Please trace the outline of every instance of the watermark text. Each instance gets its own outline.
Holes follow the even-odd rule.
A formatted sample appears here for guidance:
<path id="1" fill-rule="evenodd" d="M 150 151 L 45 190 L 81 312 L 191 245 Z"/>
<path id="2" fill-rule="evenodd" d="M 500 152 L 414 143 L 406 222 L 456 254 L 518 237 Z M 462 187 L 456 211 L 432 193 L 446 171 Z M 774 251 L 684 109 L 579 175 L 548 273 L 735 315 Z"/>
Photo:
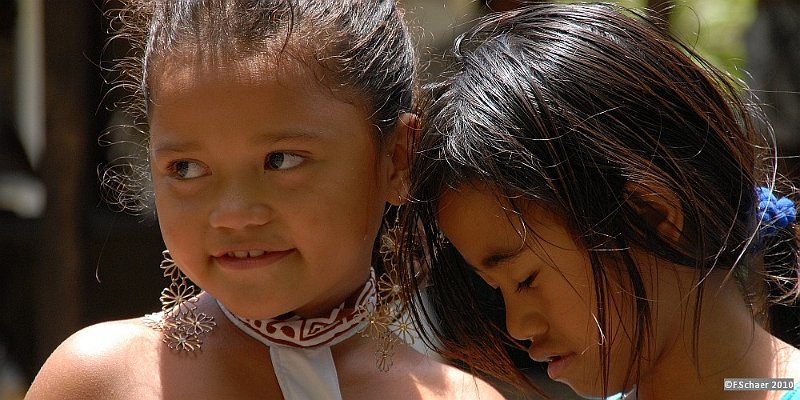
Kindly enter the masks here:
<path id="1" fill-rule="evenodd" d="M 782 390 L 786 391 L 794 389 L 794 378 L 724 378 L 724 391 L 775 391 Z"/>

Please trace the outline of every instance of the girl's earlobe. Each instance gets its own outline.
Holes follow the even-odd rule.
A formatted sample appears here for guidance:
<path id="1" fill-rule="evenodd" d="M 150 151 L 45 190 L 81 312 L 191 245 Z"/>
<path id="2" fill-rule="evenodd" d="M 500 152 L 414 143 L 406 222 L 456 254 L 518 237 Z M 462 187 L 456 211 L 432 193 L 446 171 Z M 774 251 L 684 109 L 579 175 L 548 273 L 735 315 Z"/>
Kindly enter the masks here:
<path id="1" fill-rule="evenodd" d="M 647 225 L 651 226 L 663 237 L 672 241 L 676 244 L 680 242 L 683 234 L 684 226 L 684 217 L 680 202 L 676 195 L 665 188 L 658 188 L 658 190 L 651 187 L 639 184 L 628 182 L 624 187 L 627 197 L 627 202 L 636 213 L 644 220 Z"/>

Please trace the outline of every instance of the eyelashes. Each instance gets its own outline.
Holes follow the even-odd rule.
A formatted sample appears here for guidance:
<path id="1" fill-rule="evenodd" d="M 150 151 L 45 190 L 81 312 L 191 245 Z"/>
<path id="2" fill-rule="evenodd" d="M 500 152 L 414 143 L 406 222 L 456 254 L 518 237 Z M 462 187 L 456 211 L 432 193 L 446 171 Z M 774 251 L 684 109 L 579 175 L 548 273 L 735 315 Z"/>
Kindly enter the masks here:
<path id="1" fill-rule="evenodd" d="M 187 160 L 177 160 L 169 163 L 167 169 L 171 177 L 181 180 L 185 180 L 197 178 L 204 176 L 208 174 L 208 167 L 197 161 Z"/>
<path id="2" fill-rule="evenodd" d="M 267 154 L 264 163 L 264 168 L 268 170 L 285 170 L 293 168 L 303 163 L 306 159 L 305 157 L 289 152 L 279 151 L 281 152 L 274 152 Z"/>
<path id="3" fill-rule="evenodd" d="M 522 281 L 516 283 L 516 292 L 519 293 L 531 288 L 533 284 L 538 273 L 538 271 L 532 273 L 526 278 Z M 486 274 L 481 271 L 473 270 L 477 275 L 481 277 L 484 282 L 497 291 L 500 287 L 500 285 L 490 279 Z"/>
<path id="4" fill-rule="evenodd" d="M 210 168 L 201 162 L 194 160 L 176 160 L 169 163 L 167 167 L 167 171 L 170 176 L 179 180 L 187 180 L 199 178 L 210 174 Z M 305 157 L 289 152 L 280 151 L 267 154 L 264 161 L 264 169 L 270 171 L 282 171 L 291 169 L 300 165 L 306 161 Z"/>
<path id="5" fill-rule="evenodd" d="M 533 282 L 535 278 L 535 274 L 532 274 L 524 280 L 518 283 L 517 286 L 517 293 L 523 292 L 524 290 L 529 289 L 530 289 Z"/>

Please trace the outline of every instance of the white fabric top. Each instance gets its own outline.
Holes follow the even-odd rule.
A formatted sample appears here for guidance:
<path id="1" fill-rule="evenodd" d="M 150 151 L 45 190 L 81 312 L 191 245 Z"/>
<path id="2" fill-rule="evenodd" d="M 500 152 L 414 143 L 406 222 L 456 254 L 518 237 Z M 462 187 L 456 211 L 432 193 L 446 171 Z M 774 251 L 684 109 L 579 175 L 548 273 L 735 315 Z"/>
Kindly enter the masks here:
<path id="1" fill-rule="evenodd" d="M 228 319 L 241 330 L 269 348 L 271 361 L 284 398 L 290 400 L 299 399 L 342 400 L 336 368 L 331 354 L 330 347 L 350 338 L 363 330 L 370 323 L 364 311 L 367 305 L 374 305 L 377 299 L 375 275 L 374 270 L 370 269 L 370 275 L 362 289 L 352 298 L 347 300 L 332 310 L 329 316 L 304 319 L 297 316 L 267 320 L 251 320 L 238 317 L 228 310 L 221 302 L 217 301 L 220 308 Z"/>
<path id="2" fill-rule="evenodd" d="M 291 347 L 271 343 L 234 315 L 221 304 L 219 304 L 224 313 L 232 323 L 250 336 L 269 347 L 272 364 L 284 398 L 290 400 L 299 399 L 342 400 L 336 368 L 331 354 L 330 347 L 357 334 L 367 324 L 366 320 L 361 322 L 359 326 L 338 337 L 327 345 L 310 348 Z"/>

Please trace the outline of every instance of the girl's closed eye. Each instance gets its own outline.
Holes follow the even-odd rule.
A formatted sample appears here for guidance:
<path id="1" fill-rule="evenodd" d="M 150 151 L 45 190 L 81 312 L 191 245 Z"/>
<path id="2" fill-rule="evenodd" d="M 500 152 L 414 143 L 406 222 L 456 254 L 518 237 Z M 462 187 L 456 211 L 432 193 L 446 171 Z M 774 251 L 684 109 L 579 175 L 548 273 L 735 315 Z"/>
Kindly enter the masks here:
<path id="1" fill-rule="evenodd" d="M 517 293 L 520 293 L 526 290 L 526 289 L 530 289 L 534 280 L 536 276 L 536 274 L 532 274 L 525 279 L 517 284 Z"/>
<path id="2" fill-rule="evenodd" d="M 279 151 L 281 152 L 275 152 L 269 153 L 266 157 L 264 164 L 265 169 L 270 170 L 285 170 L 293 168 L 304 162 L 307 158 L 293 153 Z"/>
<path id="3" fill-rule="evenodd" d="M 197 178 L 207 175 L 209 171 L 208 167 L 197 161 L 185 160 L 172 161 L 168 166 L 169 175 L 180 180 L 185 180 Z"/>

